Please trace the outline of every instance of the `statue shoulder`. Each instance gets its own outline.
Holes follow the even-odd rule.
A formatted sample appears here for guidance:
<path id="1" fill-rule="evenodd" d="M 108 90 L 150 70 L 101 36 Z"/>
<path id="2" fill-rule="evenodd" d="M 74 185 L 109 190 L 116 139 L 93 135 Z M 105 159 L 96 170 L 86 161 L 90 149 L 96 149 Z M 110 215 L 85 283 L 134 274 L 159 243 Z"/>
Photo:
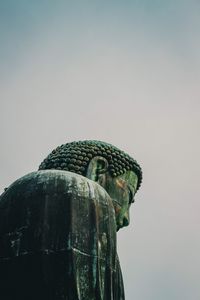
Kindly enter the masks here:
<path id="1" fill-rule="evenodd" d="M 5 245 L 0 252 L 0 257 L 7 257 L 10 247 L 12 237 L 17 233 L 20 237 L 22 246 L 13 253 L 14 256 L 22 255 L 26 252 L 48 251 L 59 251 L 63 249 L 67 251 L 74 249 L 93 255 L 93 249 L 90 243 L 91 239 L 97 241 L 102 238 L 105 240 L 105 233 L 109 236 L 112 231 L 113 248 L 115 244 L 115 238 L 116 228 L 114 210 L 110 197 L 102 187 L 94 182 L 82 176 L 66 171 L 46 170 L 31 173 L 24 176 L 13 183 L 1 197 L 0 206 L 0 238 L 5 240 Z M 7 237 L 7 231 L 14 234 Z M 35 242 L 29 243 L 30 239 Z"/>
<path id="2" fill-rule="evenodd" d="M 57 194 L 65 196 L 72 195 L 76 198 L 99 199 L 102 201 L 110 202 L 111 200 L 109 196 L 105 190 L 100 185 L 93 181 L 85 177 L 78 174 L 67 171 L 59 170 L 42 170 L 40 171 L 32 172 L 21 177 L 11 184 L 1 196 L 0 204 L 4 203 L 4 199 L 10 198 L 9 195 L 12 197 L 17 194 L 30 194 L 33 196 L 34 194 L 53 195 Z"/>

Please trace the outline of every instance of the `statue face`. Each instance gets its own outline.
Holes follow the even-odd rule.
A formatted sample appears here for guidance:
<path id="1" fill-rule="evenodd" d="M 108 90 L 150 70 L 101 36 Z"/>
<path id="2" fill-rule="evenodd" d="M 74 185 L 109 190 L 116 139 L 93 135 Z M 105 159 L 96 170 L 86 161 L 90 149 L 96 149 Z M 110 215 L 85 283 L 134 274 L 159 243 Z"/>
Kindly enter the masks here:
<path id="1" fill-rule="evenodd" d="M 99 183 L 107 192 L 110 196 L 113 201 L 113 204 L 115 211 L 117 230 L 125 226 L 129 226 L 129 210 L 130 206 L 134 201 L 134 196 L 137 188 L 138 178 L 136 174 L 132 171 L 127 171 L 123 174 L 119 176 L 113 178 L 110 174 L 108 170 L 108 163 L 106 159 L 102 157 L 94 157 L 90 162 L 87 173 L 86 177 L 90 179 Z"/>
<path id="2" fill-rule="evenodd" d="M 136 174 L 132 171 L 128 171 L 122 175 L 118 176 L 114 178 L 110 176 L 107 172 L 104 184 L 102 184 L 110 196 L 112 198 L 116 216 L 116 219 L 117 231 L 121 228 L 129 225 L 129 212 L 130 206 L 134 201 L 134 196 L 136 191 L 138 179 Z"/>

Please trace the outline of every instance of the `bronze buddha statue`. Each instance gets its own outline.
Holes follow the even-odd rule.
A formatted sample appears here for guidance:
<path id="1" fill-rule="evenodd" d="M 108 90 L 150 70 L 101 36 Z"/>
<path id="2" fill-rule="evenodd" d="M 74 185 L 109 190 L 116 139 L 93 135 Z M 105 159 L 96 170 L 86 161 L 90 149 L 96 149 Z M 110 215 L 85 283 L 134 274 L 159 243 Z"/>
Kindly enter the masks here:
<path id="1" fill-rule="evenodd" d="M 142 172 L 138 163 L 127 154 L 112 145 L 98 141 L 82 141 L 64 144 L 53 150 L 41 164 L 38 171 L 28 174 L 14 182 L 0 197 L 0 299 L 5 300 L 23 299 L 38 300 L 124 300 L 123 282 L 116 247 L 116 232 L 121 228 L 129 224 L 129 209 L 134 200 L 134 196 L 142 181 Z"/>

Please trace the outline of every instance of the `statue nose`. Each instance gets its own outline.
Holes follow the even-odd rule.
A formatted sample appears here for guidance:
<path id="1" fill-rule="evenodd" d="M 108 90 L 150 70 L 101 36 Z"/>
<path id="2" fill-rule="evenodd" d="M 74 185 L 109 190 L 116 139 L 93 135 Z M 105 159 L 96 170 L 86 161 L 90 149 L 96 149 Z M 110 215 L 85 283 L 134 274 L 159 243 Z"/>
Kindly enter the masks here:
<path id="1" fill-rule="evenodd" d="M 129 224 L 129 218 L 126 216 L 124 216 L 123 221 L 123 226 L 128 226 Z"/>
<path id="2" fill-rule="evenodd" d="M 123 218 L 123 226 L 128 226 L 130 222 L 129 214 L 129 210 L 127 210 L 124 215 Z"/>

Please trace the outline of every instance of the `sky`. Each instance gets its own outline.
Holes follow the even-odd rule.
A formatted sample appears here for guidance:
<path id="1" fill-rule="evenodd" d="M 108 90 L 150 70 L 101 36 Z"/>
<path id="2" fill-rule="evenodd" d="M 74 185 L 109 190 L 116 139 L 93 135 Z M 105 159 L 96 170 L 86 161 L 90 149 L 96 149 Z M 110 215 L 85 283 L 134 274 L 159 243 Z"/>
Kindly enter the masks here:
<path id="1" fill-rule="evenodd" d="M 118 233 L 118 249 L 124 280 L 126 300 L 170 300 L 199 300 L 200 296 L 199 278 L 200 274 L 200 218 L 199 187 L 200 149 L 199 133 L 200 125 L 200 2 L 193 0 L 153 1 L 141 0 L 124 1 L 54 0 L 0 0 L 0 137 L 1 141 L 0 158 L 0 192 L 21 176 L 37 169 L 41 161 L 58 145 L 75 140 L 95 139 L 111 143 L 133 156 L 140 164 L 143 170 L 144 177 L 142 186 L 136 195 L 136 201 L 131 209 L 131 225 Z"/>

